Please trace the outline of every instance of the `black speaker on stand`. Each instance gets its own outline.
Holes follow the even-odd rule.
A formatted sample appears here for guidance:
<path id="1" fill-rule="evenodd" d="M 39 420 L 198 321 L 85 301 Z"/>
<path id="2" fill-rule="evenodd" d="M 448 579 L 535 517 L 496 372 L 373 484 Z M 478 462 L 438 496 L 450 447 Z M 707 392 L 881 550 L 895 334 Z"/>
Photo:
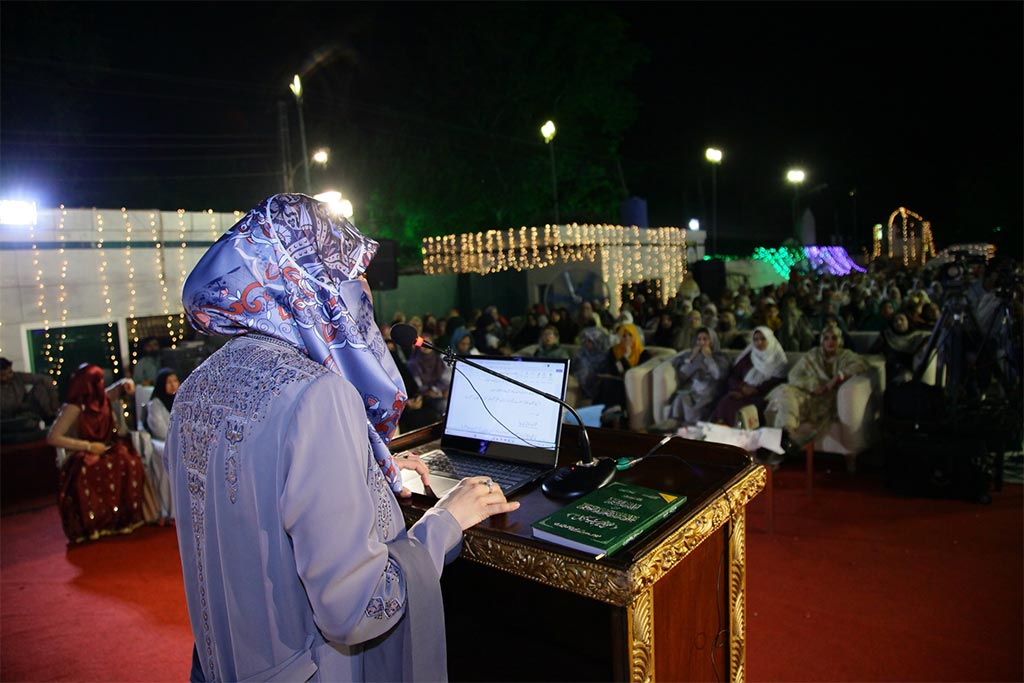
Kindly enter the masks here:
<path id="1" fill-rule="evenodd" d="M 372 291 L 378 291 L 393 290 L 397 288 L 397 242 L 392 239 L 378 239 L 379 247 L 376 255 L 364 273 Z"/>
<path id="2" fill-rule="evenodd" d="M 695 280 L 700 288 L 701 293 L 707 295 L 713 303 L 718 304 L 726 285 L 725 261 L 719 259 L 697 261 L 691 265 Z"/>

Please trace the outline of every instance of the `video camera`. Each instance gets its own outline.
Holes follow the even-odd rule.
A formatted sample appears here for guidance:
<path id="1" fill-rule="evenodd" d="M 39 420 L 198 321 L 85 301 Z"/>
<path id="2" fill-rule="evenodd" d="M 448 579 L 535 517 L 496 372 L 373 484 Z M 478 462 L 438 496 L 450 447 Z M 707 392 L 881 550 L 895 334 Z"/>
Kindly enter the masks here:
<path id="1" fill-rule="evenodd" d="M 944 291 L 951 292 L 960 292 L 970 283 L 973 267 L 978 266 L 984 267 L 986 260 L 984 255 L 973 253 L 967 250 L 951 250 L 947 252 L 952 256 L 953 260 L 941 266 L 939 273 L 939 279 Z"/>

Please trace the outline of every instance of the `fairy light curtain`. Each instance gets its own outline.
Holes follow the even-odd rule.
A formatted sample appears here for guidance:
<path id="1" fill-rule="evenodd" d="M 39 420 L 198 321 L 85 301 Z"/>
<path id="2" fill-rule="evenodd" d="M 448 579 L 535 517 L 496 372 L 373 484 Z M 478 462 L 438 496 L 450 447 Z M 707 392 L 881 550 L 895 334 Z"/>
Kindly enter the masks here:
<path id="1" fill-rule="evenodd" d="M 519 271 L 582 261 L 600 264 L 602 277 L 609 287 L 612 311 L 621 307 L 621 285 L 653 280 L 660 290 L 663 303 L 678 290 L 686 275 L 685 230 L 675 227 L 641 228 L 635 226 L 579 224 L 567 224 L 480 232 L 427 237 L 421 241 L 424 274 L 473 273 L 485 275 L 512 269 Z"/>

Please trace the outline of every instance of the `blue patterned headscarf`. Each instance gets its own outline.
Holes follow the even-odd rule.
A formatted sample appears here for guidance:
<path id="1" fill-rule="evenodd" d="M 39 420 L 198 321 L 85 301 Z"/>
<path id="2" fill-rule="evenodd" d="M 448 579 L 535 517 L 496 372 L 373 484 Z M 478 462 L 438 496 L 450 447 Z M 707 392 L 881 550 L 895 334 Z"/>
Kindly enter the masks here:
<path id="1" fill-rule="evenodd" d="M 408 398 L 405 385 L 374 320 L 368 286 L 361 276 L 377 251 L 378 243 L 364 236 L 347 219 L 330 217 L 325 204 L 303 194 L 277 194 L 261 202 L 212 245 L 188 277 L 183 290 L 183 305 L 192 327 L 203 333 L 231 336 L 257 332 L 282 340 L 346 379 L 360 392 L 366 411 L 370 445 L 377 462 L 395 493 L 402 491 L 402 479 L 388 447 Z"/>

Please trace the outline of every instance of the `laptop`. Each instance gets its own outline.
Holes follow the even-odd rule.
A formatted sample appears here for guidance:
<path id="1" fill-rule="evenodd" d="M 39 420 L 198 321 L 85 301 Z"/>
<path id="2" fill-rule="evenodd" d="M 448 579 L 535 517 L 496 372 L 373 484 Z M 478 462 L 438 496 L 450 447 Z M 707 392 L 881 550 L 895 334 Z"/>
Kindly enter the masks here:
<path id="1" fill-rule="evenodd" d="M 561 433 L 562 405 L 457 360 L 453 368 L 443 433 L 437 447 L 412 450 L 430 467 L 430 491 L 439 498 L 467 476 L 488 476 L 500 485 L 504 494 L 508 496 L 552 471 L 556 464 Z M 470 361 L 564 400 L 568 383 L 569 360 L 527 357 L 472 356 Z M 403 469 L 403 484 L 416 493 L 425 493 L 421 479 L 415 471 Z"/>

